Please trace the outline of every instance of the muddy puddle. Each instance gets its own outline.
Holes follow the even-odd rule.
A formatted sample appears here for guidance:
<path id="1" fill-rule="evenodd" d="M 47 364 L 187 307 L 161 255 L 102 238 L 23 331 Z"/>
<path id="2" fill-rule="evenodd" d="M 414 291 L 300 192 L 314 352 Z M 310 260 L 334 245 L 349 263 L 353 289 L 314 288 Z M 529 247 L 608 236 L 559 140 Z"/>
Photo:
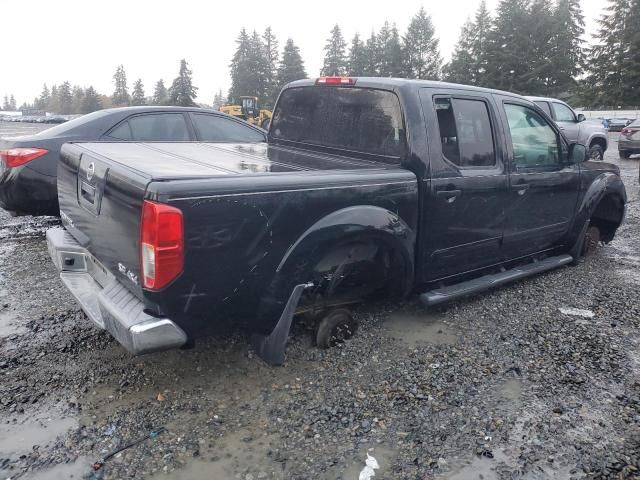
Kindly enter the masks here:
<path id="1" fill-rule="evenodd" d="M 389 315 L 385 321 L 383 327 L 388 333 L 392 337 L 401 341 L 413 347 L 425 344 L 440 345 L 450 345 L 456 343 L 458 337 L 455 331 L 448 325 L 444 321 L 444 317 L 440 315 L 430 313 L 404 312 L 397 312 Z"/>
<path id="2" fill-rule="evenodd" d="M 59 436 L 64 434 L 70 429 L 78 425 L 77 419 L 70 417 L 63 417 L 55 412 L 47 412 L 47 414 L 39 414 L 23 419 L 19 420 L 15 423 L 6 423 L 0 424 L 0 457 L 13 458 L 25 452 L 32 450 L 34 446 L 44 446 L 53 441 Z"/>

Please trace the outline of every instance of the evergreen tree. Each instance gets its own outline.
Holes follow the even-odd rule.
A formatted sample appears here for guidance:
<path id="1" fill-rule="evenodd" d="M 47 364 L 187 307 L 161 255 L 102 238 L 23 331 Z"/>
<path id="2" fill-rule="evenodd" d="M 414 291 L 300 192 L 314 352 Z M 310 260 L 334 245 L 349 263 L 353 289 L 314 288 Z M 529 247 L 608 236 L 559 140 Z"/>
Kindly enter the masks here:
<path id="1" fill-rule="evenodd" d="M 473 39 L 474 26 L 473 22 L 467 20 L 462 28 L 460 36 L 453 52 L 451 61 L 444 67 L 443 72 L 444 79 L 449 82 L 473 85 L 477 84 L 475 78 L 475 60 L 473 52 L 474 37 Z"/>
<path id="2" fill-rule="evenodd" d="M 171 105 L 184 106 L 196 106 L 195 101 L 197 89 L 192 82 L 192 74 L 185 59 L 182 59 L 180 63 L 179 75 L 174 80 L 172 85 L 169 90 L 169 101 Z"/>
<path id="3" fill-rule="evenodd" d="M 497 9 L 497 16 L 492 30 L 489 35 L 487 54 L 487 86 L 509 91 L 527 93 L 529 75 L 531 71 L 530 44 L 529 31 L 529 0 L 501 0 Z"/>
<path id="4" fill-rule="evenodd" d="M 234 98 L 244 95 L 253 95 L 258 96 L 259 91 L 258 78 L 260 72 L 255 70 L 255 57 L 254 50 L 251 39 L 243 27 L 236 41 L 237 46 L 230 65 L 231 73 L 231 87 L 229 91 L 229 97 Z"/>
<path id="5" fill-rule="evenodd" d="M 392 77 L 405 77 L 405 65 L 403 48 L 400 36 L 397 28 L 394 23 L 389 32 L 388 40 L 384 43 L 382 59 L 380 70 L 381 76 Z"/>
<path id="6" fill-rule="evenodd" d="M 225 99 L 222 91 L 221 89 L 215 94 L 212 106 L 213 109 L 218 110 L 225 104 Z"/>
<path id="7" fill-rule="evenodd" d="M 364 47 L 365 67 L 363 73 L 364 76 L 376 76 L 379 74 L 378 53 L 378 41 L 376 35 L 374 31 L 372 31 L 371 35 L 366 42 Z"/>
<path id="8" fill-rule="evenodd" d="M 533 95 L 552 95 L 552 86 L 555 82 L 556 66 L 553 57 L 553 42 L 555 35 L 555 30 L 551 0 L 533 0 L 529 7 L 528 12 L 527 30 L 521 33 L 529 38 L 527 51 L 523 53 L 529 65 L 528 72 L 521 77 L 519 87 L 520 91 Z"/>
<path id="9" fill-rule="evenodd" d="M 112 96 L 112 103 L 116 106 L 129 105 L 130 101 L 130 96 L 128 92 L 127 82 L 126 75 L 123 65 L 119 65 L 113 77 L 115 88 L 114 92 Z"/>
<path id="10" fill-rule="evenodd" d="M 58 89 L 59 113 L 65 115 L 71 113 L 73 100 L 70 83 L 66 80 Z"/>
<path id="11" fill-rule="evenodd" d="M 324 49 L 325 55 L 323 66 L 321 71 L 321 75 L 326 76 L 341 76 L 345 75 L 347 68 L 347 64 L 345 52 L 346 47 L 346 43 L 342 35 L 339 25 L 336 24 L 331 31 L 331 36 L 327 41 Z"/>
<path id="12" fill-rule="evenodd" d="M 45 83 L 41 94 L 37 102 L 37 108 L 41 110 L 46 110 L 48 106 L 50 99 L 50 93 L 46 83 Z"/>
<path id="13" fill-rule="evenodd" d="M 72 104 L 70 109 L 71 113 L 76 114 L 81 113 L 81 108 L 85 93 L 82 87 L 75 85 L 72 89 Z"/>
<path id="14" fill-rule="evenodd" d="M 553 13 L 554 31 L 550 60 L 554 67 L 553 80 L 549 86 L 551 96 L 566 96 L 567 92 L 575 91 L 577 86 L 576 78 L 581 73 L 585 60 L 585 55 L 582 38 L 585 24 L 580 5 L 579 0 L 559 0 Z"/>
<path id="15" fill-rule="evenodd" d="M 7 95 L 4 95 L 2 110 L 9 111 L 10 109 L 10 105 L 9 100 Z"/>
<path id="16" fill-rule="evenodd" d="M 154 93 L 152 99 L 152 103 L 155 105 L 165 105 L 168 100 L 168 92 L 166 88 L 162 79 L 159 79 L 155 86 Z"/>
<path id="17" fill-rule="evenodd" d="M 406 36 L 404 38 L 404 44 L 406 67 L 406 73 L 409 78 L 428 79 L 439 79 L 442 67 L 442 60 L 439 50 L 439 41 L 435 34 L 435 30 L 430 17 L 422 7 L 417 14 L 413 17 L 409 25 Z"/>
<path id="18" fill-rule="evenodd" d="M 10 95 L 9 104 L 9 109 L 13 111 L 17 110 L 17 106 L 15 98 L 13 94 Z"/>
<path id="19" fill-rule="evenodd" d="M 248 61 L 250 70 L 252 73 L 251 78 L 251 87 L 249 92 L 244 94 L 258 97 L 260 104 L 268 103 L 268 98 L 270 94 L 267 80 L 265 72 L 269 69 L 266 54 L 265 56 L 266 48 L 261 36 L 254 30 L 249 41 L 249 54 Z"/>
<path id="20" fill-rule="evenodd" d="M 386 73 L 387 68 L 386 63 L 386 55 L 388 48 L 388 44 L 391 37 L 391 30 L 388 21 L 385 21 L 382 27 L 376 37 L 376 41 L 375 60 L 378 76 L 388 76 Z"/>
<path id="21" fill-rule="evenodd" d="M 58 87 L 54 84 L 51 88 L 51 94 L 50 92 L 49 102 L 47 106 L 47 111 L 54 113 L 61 113 L 60 99 L 58 93 Z"/>
<path id="22" fill-rule="evenodd" d="M 489 40 L 489 36 L 493 26 L 493 20 L 484 0 L 482 0 L 474 18 L 472 35 L 473 41 L 471 49 L 472 56 L 474 60 L 474 70 L 473 74 L 474 84 L 481 86 L 485 86 L 487 82 L 488 56 Z"/>
<path id="23" fill-rule="evenodd" d="M 349 52 L 348 69 L 348 74 L 352 76 L 364 76 L 367 69 L 367 54 L 365 46 L 357 32 L 353 38 Z"/>
<path id="24" fill-rule="evenodd" d="M 84 114 L 99 110 L 103 107 L 100 99 L 97 93 L 93 87 L 89 86 L 85 91 L 84 97 L 82 101 L 80 112 Z"/>
<path id="25" fill-rule="evenodd" d="M 140 105 L 146 105 L 146 100 L 144 91 L 144 87 L 141 79 L 139 79 L 134 83 L 134 87 L 131 98 L 131 105 L 137 106 Z"/>
<path id="26" fill-rule="evenodd" d="M 265 70 L 264 74 L 264 78 L 266 98 L 265 106 L 272 106 L 276 99 L 280 89 L 278 88 L 277 81 L 278 53 L 278 42 L 269 25 L 266 29 L 262 37 L 264 48 L 264 66 Z"/>
<path id="27" fill-rule="evenodd" d="M 627 76 L 628 82 L 626 94 L 628 97 L 625 102 L 627 105 L 637 107 L 640 103 L 640 0 L 631 0 L 631 14 L 628 21 L 627 35 L 625 39 L 629 45 L 629 55 L 626 63 L 628 71 Z"/>
<path id="28" fill-rule="evenodd" d="M 296 80 L 307 78 L 303 60 L 298 47 L 294 43 L 290 37 L 286 42 L 278 68 L 277 73 L 277 83 L 279 91 L 286 84 Z"/>

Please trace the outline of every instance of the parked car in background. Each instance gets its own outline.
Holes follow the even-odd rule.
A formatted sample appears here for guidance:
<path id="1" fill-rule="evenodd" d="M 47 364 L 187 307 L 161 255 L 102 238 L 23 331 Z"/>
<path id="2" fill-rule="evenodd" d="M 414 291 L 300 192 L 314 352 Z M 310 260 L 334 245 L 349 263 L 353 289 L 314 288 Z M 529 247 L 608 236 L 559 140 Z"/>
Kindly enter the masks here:
<path id="1" fill-rule="evenodd" d="M 628 125 L 633 122 L 633 119 L 627 118 L 608 118 L 609 130 L 611 132 L 618 132 L 622 131 L 622 129 Z"/>
<path id="2" fill-rule="evenodd" d="M 61 147 L 65 142 L 80 141 L 209 142 L 255 143 L 266 141 L 265 132 L 259 128 L 220 112 L 201 108 L 141 106 L 109 109 L 88 114 L 33 135 L 0 139 L 0 206 L 14 215 L 58 215 L 57 178 L 57 165 Z"/>
<path id="3" fill-rule="evenodd" d="M 618 150 L 621 158 L 628 158 L 632 155 L 636 154 L 640 154 L 640 119 L 634 121 L 623 128 L 618 139 Z"/>
<path id="4" fill-rule="evenodd" d="M 608 138 L 606 129 L 600 124 L 596 122 L 586 122 L 586 117 L 582 114 L 577 114 L 569 105 L 562 101 L 554 98 L 528 96 L 527 98 L 532 101 L 554 120 L 570 142 L 577 142 L 588 147 L 588 157 L 593 160 L 602 160 L 608 147 Z"/>

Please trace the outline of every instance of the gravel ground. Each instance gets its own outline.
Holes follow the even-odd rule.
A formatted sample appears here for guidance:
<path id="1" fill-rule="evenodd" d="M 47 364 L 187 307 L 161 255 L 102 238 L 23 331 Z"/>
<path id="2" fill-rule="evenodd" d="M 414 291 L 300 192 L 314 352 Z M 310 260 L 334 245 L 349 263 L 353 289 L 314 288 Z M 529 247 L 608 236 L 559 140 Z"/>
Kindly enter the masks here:
<path id="1" fill-rule="evenodd" d="M 618 160 L 614 133 L 607 159 L 621 166 L 630 201 L 626 221 L 614 241 L 577 267 L 564 268 L 427 312 L 413 298 L 402 304 L 366 304 L 357 311 L 361 326 L 356 336 L 340 348 L 321 351 L 312 346 L 308 329 L 301 323 L 294 326 L 284 368 L 271 368 L 257 358 L 242 336 L 204 339 L 193 348 L 132 358 L 108 335 L 93 327 L 61 284 L 47 254 L 44 231 L 57 220 L 0 217 L 0 478 L 211 479 L 357 479 L 369 452 L 380 463 L 374 479 L 609 479 L 640 478 L 640 281 L 640 216 L 637 160 Z M 91 472 L 90 465 L 118 447 L 161 427 L 168 429 L 108 460 L 99 472 Z M 590 310 L 592 318 L 561 313 L 560 307 Z"/>

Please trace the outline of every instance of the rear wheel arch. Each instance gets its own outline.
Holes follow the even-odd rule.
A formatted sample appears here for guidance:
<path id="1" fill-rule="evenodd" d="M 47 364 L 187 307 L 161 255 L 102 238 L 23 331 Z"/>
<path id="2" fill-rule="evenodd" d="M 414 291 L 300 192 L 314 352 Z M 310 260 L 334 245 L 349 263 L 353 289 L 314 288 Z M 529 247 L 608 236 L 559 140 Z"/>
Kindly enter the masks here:
<path id="1" fill-rule="evenodd" d="M 596 226 L 600 230 L 601 240 L 607 243 L 613 239 L 616 231 L 622 222 L 624 213 L 624 200 L 621 195 L 614 192 L 610 192 L 603 195 L 595 206 L 590 216 L 590 225 Z"/>

